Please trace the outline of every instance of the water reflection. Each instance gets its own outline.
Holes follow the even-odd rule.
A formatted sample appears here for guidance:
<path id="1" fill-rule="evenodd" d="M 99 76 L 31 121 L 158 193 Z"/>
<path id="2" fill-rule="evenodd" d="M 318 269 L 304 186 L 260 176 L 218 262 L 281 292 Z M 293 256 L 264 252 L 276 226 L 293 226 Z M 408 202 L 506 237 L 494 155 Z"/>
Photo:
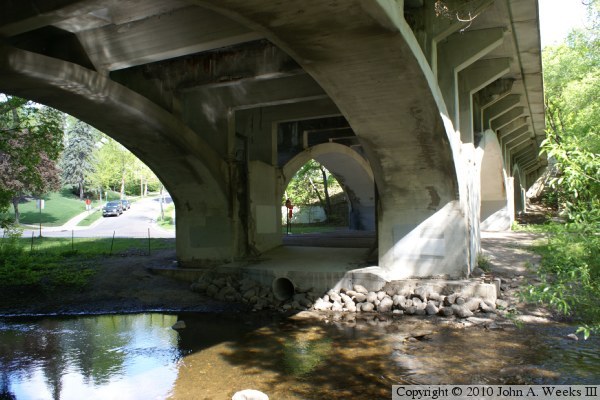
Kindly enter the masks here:
<path id="1" fill-rule="evenodd" d="M 373 317 L 343 319 L 294 317 L 290 320 L 280 316 L 235 314 L 185 314 L 178 317 L 186 321 L 187 328 L 177 332 L 170 328 L 178 319 L 176 315 L 154 314 L 0 320 L 0 399 L 228 399 L 236 391 L 248 388 L 260 389 L 274 399 L 296 399 L 389 398 L 392 384 L 509 383 L 595 384 L 600 372 L 600 342 L 597 337 L 583 343 L 563 339 L 572 328 L 564 326 L 541 326 L 519 330 L 513 327 L 490 331 L 480 328 L 463 329 L 460 324 L 446 324 L 437 319 L 407 318 L 389 320 Z"/>
<path id="2" fill-rule="evenodd" d="M 15 321 L 0 323 L 0 366 L 2 373 L 2 385 L 5 393 L 11 393 L 18 399 L 58 399 L 157 398 L 166 397 L 177 375 L 175 363 L 181 356 L 177 346 L 177 333 L 169 328 L 178 318 L 172 315 L 146 314 L 142 315 L 119 315 L 84 317 L 64 319 L 48 318 L 30 321 Z"/>

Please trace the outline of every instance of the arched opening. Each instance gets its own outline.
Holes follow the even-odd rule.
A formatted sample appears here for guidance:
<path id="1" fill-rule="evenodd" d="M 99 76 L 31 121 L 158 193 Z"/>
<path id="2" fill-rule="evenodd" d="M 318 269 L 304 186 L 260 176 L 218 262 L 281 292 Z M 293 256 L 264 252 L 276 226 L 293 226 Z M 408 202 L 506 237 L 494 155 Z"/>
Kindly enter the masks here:
<path id="1" fill-rule="evenodd" d="M 282 202 L 285 206 L 282 210 L 282 223 L 285 233 L 294 233 L 318 231 L 330 231 L 349 227 L 349 204 L 345 193 L 338 180 L 328 169 L 313 159 L 303 165 L 292 178 L 284 191 Z"/>
<path id="2" fill-rule="evenodd" d="M 82 121 L 51 107 L 15 96 L 0 94 L 0 131 L 2 135 L 2 145 L 0 151 L 3 167 L 3 197 L 11 197 L 12 206 L 6 217 L 8 222 L 35 226 L 38 237 L 107 237 L 112 234 L 121 237 L 174 237 L 173 212 L 169 194 L 153 171 L 131 152 L 117 141 Z M 108 217 L 123 217 L 130 223 L 107 221 Z M 134 212 L 128 212 L 135 201 Z M 162 232 L 163 228 L 170 229 L 170 233 Z M 13 149 L 6 149 L 9 144 Z"/>
<path id="3" fill-rule="evenodd" d="M 376 228 L 375 205 L 375 187 L 372 172 L 368 163 L 361 154 L 352 148 L 337 143 L 326 143 L 311 147 L 298 154 L 287 163 L 283 169 L 284 180 L 281 193 L 282 197 L 286 196 L 286 189 L 298 172 L 303 172 L 303 168 L 321 174 L 321 183 L 323 179 L 323 172 L 330 173 L 339 185 L 337 197 L 341 200 L 336 204 L 339 210 L 334 216 L 334 221 L 349 230 L 375 232 Z M 309 189 L 314 189 L 312 184 L 308 181 Z"/>

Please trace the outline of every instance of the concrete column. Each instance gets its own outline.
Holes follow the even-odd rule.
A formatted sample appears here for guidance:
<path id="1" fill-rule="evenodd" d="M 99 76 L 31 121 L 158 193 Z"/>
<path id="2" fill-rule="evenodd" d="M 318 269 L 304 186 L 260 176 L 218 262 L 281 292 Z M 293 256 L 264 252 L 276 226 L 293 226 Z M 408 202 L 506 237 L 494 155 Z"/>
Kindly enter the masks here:
<path id="1" fill-rule="evenodd" d="M 465 261 L 468 257 L 468 241 L 467 232 L 474 233 L 474 230 L 466 230 L 465 219 L 461 211 L 459 201 L 446 202 L 438 211 L 431 215 L 431 210 L 416 208 L 417 205 L 432 204 L 432 200 L 440 201 L 432 187 L 429 199 L 413 194 L 412 206 L 396 204 L 389 199 L 383 198 L 379 206 L 378 236 L 379 244 L 379 265 L 388 275 L 392 279 L 402 279 L 416 277 L 423 277 L 444 276 L 457 278 L 466 276 L 469 271 L 465 270 Z"/>

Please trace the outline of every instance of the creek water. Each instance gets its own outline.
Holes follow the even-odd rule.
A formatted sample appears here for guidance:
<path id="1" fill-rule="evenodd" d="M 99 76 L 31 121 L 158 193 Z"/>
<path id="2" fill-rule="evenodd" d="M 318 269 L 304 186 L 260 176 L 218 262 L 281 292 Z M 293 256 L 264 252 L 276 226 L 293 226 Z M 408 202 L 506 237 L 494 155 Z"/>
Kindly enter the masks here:
<path id="1" fill-rule="evenodd" d="M 235 391 L 251 388 L 263 391 L 273 399 L 390 399 L 392 384 L 598 384 L 600 375 L 600 341 L 595 336 L 586 341 L 572 341 L 564 338 L 574 327 L 554 324 L 521 327 L 501 324 L 501 329 L 488 330 L 482 327 L 466 327 L 461 323 L 432 318 L 405 318 L 308 316 L 283 317 L 266 314 L 222 313 L 193 313 L 183 314 L 147 313 L 143 314 L 61 317 L 0 318 L 0 399 L 230 399 Z M 170 327 L 179 320 L 184 320 L 188 327 L 177 332 Z"/>

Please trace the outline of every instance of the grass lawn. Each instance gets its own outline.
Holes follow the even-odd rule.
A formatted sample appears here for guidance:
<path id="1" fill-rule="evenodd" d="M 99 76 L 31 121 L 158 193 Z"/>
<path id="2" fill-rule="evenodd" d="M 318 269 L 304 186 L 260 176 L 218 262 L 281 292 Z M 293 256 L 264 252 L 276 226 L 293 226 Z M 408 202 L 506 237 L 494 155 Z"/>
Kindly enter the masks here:
<path id="1" fill-rule="evenodd" d="M 343 227 L 331 225 L 317 224 L 292 224 L 291 229 L 291 234 L 297 234 L 318 233 L 331 232 L 335 231 Z M 286 226 L 282 224 L 282 233 L 286 235 Z"/>
<path id="2" fill-rule="evenodd" d="M 44 209 L 40 211 L 37 207 L 37 202 L 35 199 L 19 204 L 20 218 L 20 223 L 34 225 L 41 223 L 45 226 L 61 226 L 72 218 L 85 210 L 85 204 L 72 194 L 69 189 L 65 188 L 59 192 L 51 193 L 45 196 L 44 195 L 45 205 Z M 11 209 L 11 214 L 14 218 L 14 210 Z M 94 205 L 100 204 L 96 201 L 91 203 Z"/>
<path id="3" fill-rule="evenodd" d="M 160 215 L 157 217 L 158 225 L 164 229 L 173 230 L 175 229 L 175 221 L 173 218 L 175 207 L 173 203 L 168 204 L 170 205 L 165 206 L 164 210 L 164 214 L 165 218 L 161 220 Z"/>
<path id="4" fill-rule="evenodd" d="M 91 256 L 110 254 L 112 245 L 112 254 L 116 254 L 130 252 L 148 252 L 148 239 L 144 238 L 115 238 L 114 243 L 112 238 L 70 238 L 35 237 L 33 241 L 29 238 L 18 239 L 18 246 L 28 253 L 32 250 L 38 253 L 62 255 L 67 255 L 75 253 L 78 255 Z M 157 239 L 150 239 L 150 250 L 167 249 L 175 249 L 175 239 Z"/>
<path id="5" fill-rule="evenodd" d="M 79 226 L 89 226 L 99 219 L 102 218 L 102 211 L 100 210 L 95 210 L 90 213 L 82 220 L 76 225 Z"/>
<path id="6" fill-rule="evenodd" d="M 95 257 L 110 255 L 114 257 L 125 256 L 145 256 L 159 249 L 173 249 L 176 242 L 172 239 L 143 239 L 117 238 L 113 239 L 81 238 L 76 239 L 64 238 L 41 238 L 25 239 L 10 237 L 0 238 L 0 303 L 3 297 L 30 295 L 34 295 L 38 293 L 51 293 L 55 290 L 64 290 L 68 288 L 81 289 L 88 283 L 95 270 L 89 266 Z"/>

